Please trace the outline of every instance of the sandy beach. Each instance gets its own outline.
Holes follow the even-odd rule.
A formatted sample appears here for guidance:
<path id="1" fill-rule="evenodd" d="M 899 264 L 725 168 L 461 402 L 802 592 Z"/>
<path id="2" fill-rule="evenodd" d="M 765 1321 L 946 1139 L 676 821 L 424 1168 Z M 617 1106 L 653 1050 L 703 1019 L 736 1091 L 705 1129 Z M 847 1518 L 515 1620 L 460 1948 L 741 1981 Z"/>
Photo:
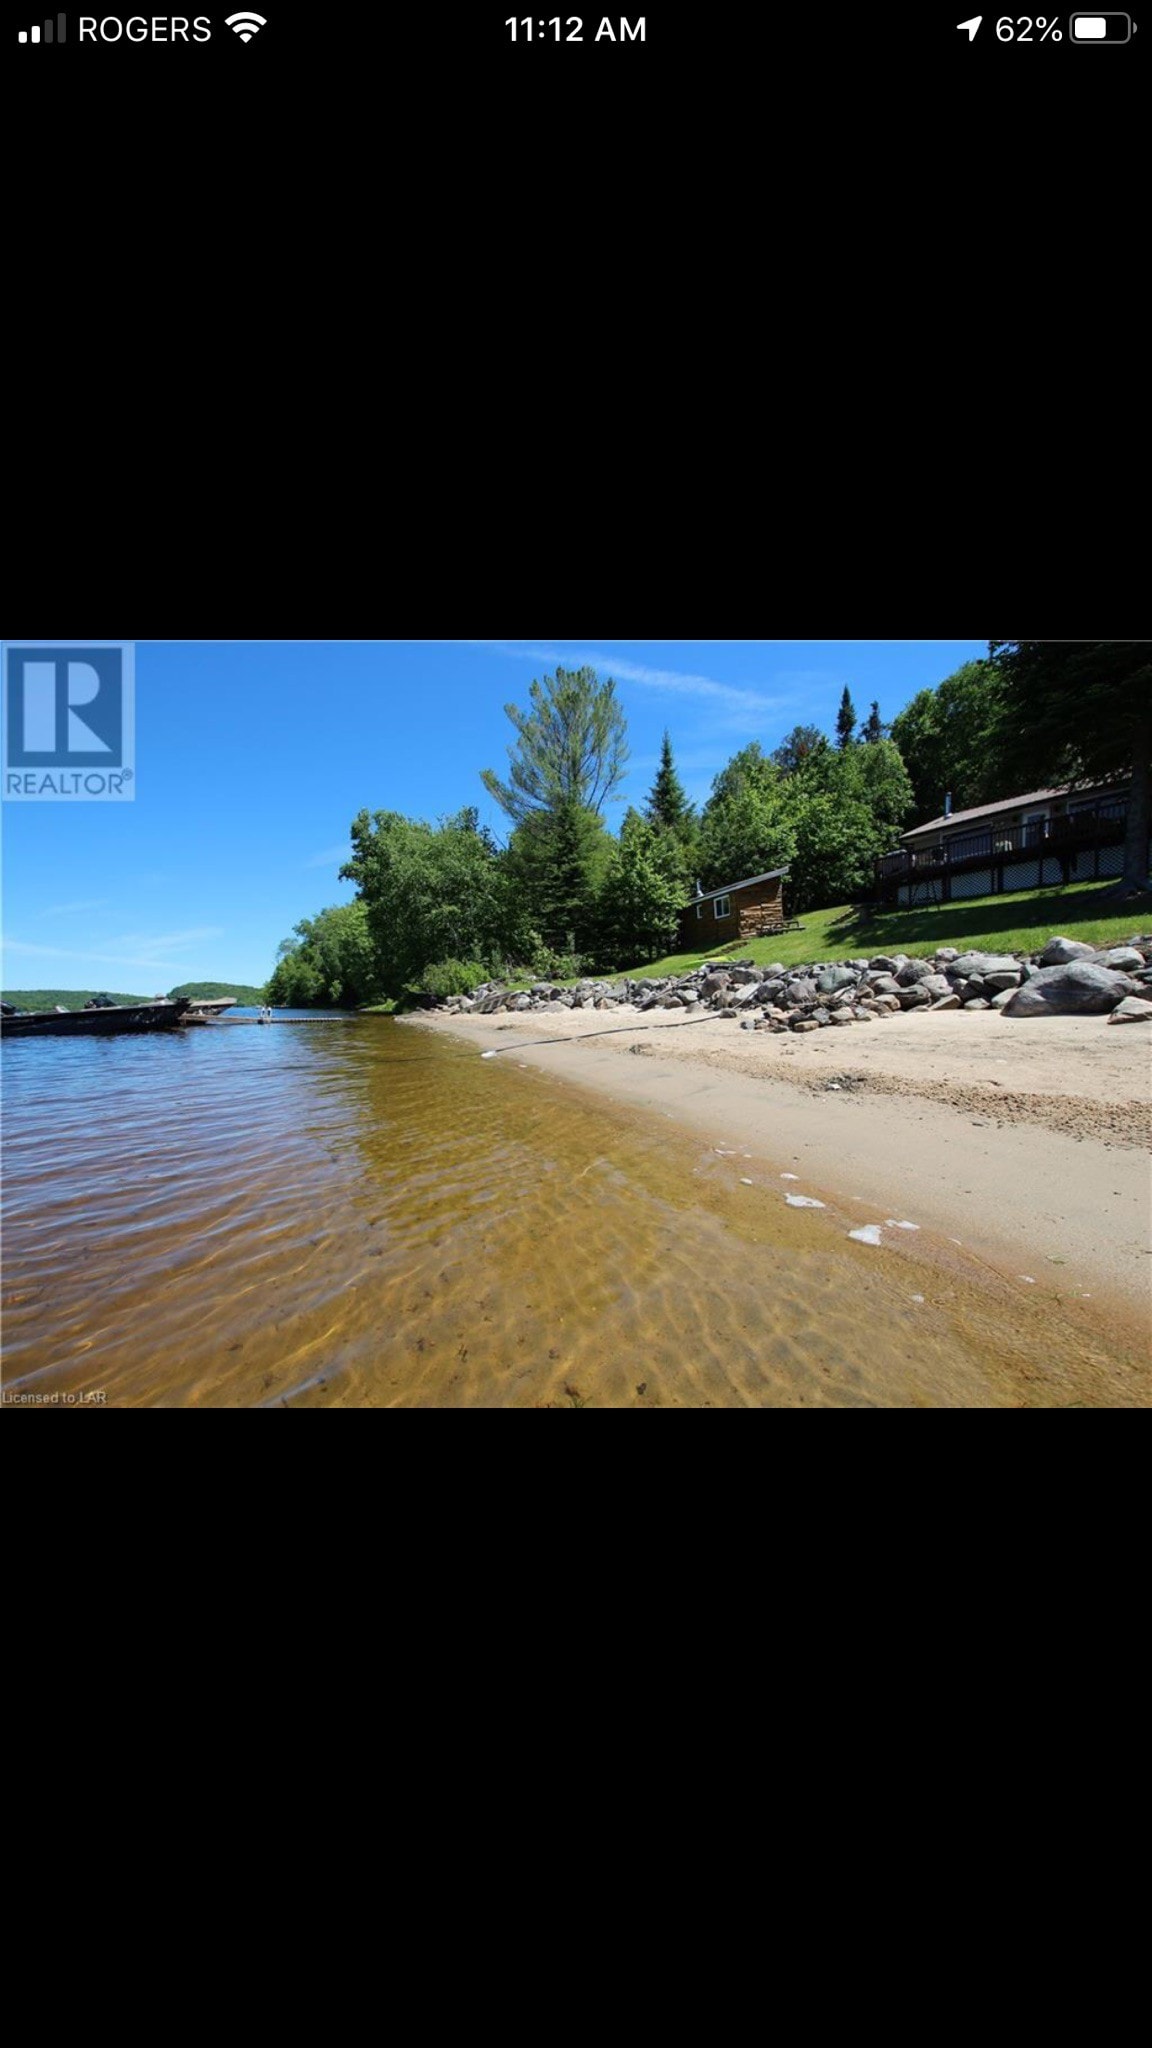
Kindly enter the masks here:
<path id="1" fill-rule="evenodd" d="M 794 1036 L 744 1032 L 726 1019 L 669 1022 L 617 1012 L 569 1012 L 558 1015 L 420 1016 L 414 1026 L 453 1035 L 498 1059 L 669 1119 L 730 1159 L 739 1180 L 773 1182 L 839 1205 L 895 1241 L 889 1218 L 917 1223 L 917 1246 L 1057 1299 L 1091 1303 L 1146 1354 L 1152 1300 L 1152 1052 L 1147 1025 L 1109 1026 L 1103 1017 L 1002 1018 L 998 1013 L 904 1014 L 871 1026 Z"/>

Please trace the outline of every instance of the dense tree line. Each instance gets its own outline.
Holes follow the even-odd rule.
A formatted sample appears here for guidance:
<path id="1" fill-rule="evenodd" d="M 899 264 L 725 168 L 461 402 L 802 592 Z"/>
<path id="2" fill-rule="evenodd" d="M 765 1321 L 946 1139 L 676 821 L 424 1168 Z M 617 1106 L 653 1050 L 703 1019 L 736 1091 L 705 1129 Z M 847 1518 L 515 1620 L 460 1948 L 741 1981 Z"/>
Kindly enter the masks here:
<path id="1" fill-rule="evenodd" d="M 668 952 L 697 884 L 708 890 L 778 868 L 789 869 L 788 907 L 798 913 L 870 894 L 876 856 L 891 850 L 908 826 L 940 816 L 949 793 L 957 811 L 1050 782 L 1134 776 L 1126 882 L 1145 879 L 1150 751 L 1152 743 L 1152 643 L 1048 643 L 993 641 L 986 660 L 967 664 L 935 688 L 924 690 L 886 727 L 877 700 L 861 724 L 848 688 L 840 701 L 834 743 L 814 726 L 797 726 L 770 755 L 755 741 L 737 752 L 717 777 L 699 815 L 679 781 L 670 734 L 664 734 L 659 769 L 643 812 L 631 807 L 614 835 L 604 820 L 628 761 L 626 726 L 613 684 L 585 668 L 532 683 L 528 707 L 506 706 L 515 735 L 505 776 L 486 769 L 481 780 L 508 820 L 508 838 L 499 843 L 470 807 L 433 825 L 392 812 L 361 812 L 351 827 L 351 853 L 342 875 L 356 884 L 357 900 L 304 920 L 282 947 L 268 993 L 272 1003 L 353 1005 L 424 989 L 445 993 L 518 965 L 557 979 L 591 965 L 612 971 Z"/>

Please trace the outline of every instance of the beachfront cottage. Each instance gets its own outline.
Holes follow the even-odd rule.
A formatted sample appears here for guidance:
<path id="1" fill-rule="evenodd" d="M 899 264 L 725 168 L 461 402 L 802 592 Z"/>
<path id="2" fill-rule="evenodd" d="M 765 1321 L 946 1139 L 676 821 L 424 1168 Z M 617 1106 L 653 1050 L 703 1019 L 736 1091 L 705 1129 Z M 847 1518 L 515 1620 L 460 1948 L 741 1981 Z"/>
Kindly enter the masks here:
<path id="1" fill-rule="evenodd" d="M 901 849 L 877 861 L 876 894 L 879 901 L 908 906 L 1114 877 L 1122 873 L 1130 785 L 1123 782 L 1105 786 L 1038 790 L 965 811 L 953 812 L 948 798 L 941 816 L 902 835 Z"/>
<path id="2" fill-rule="evenodd" d="M 789 870 L 778 870 L 707 892 L 698 887 L 696 897 L 681 915 L 679 941 L 682 951 L 704 952 L 785 930 L 782 886 L 789 877 Z"/>

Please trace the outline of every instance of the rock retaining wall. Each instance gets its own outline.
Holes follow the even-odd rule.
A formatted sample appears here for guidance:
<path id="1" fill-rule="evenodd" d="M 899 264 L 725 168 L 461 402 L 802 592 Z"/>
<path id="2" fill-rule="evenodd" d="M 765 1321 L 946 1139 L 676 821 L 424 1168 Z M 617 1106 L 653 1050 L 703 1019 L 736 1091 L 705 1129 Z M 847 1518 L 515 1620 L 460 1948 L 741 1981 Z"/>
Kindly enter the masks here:
<path id="1" fill-rule="evenodd" d="M 686 975 L 583 981 L 570 988 L 539 981 L 527 991 L 490 983 L 439 1006 L 446 1014 L 557 1014 L 572 1010 L 641 1014 L 670 1010 L 698 1018 L 710 1013 L 738 1022 L 745 1031 L 802 1032 L 876 1022 L 902 1011 L 999 1010 L 1006 1017 L 1108 1013 L 1116 1023 L 1152 1019 L 1152 936 L 1140 935 L 1121 945 L 1100 950 L 1056 936 L 1038 953 L 1012 956 L 941 949 L 927 959 L 894 954 L 830 964 L 758 967 L 749 962 L 706 965 Z"/>

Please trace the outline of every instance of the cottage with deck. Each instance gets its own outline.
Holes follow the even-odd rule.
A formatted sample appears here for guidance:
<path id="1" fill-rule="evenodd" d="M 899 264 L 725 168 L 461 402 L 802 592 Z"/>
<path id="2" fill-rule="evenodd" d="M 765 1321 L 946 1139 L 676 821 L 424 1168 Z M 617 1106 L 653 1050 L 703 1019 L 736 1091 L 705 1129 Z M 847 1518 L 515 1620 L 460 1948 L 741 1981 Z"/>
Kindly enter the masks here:
<path id="1" fill-rule="evenodd" d="M 1043 789 L 953 814 L 949 798 L 943 815 L 902 835 L 901 849 L 877 861 L 876 892 L 878 900 L 905 906 L 956 901 L 972 897 L 1114 877 L 1122 873 L 1129 789 L 1126 783 L 1077 788 Z"/>
<path id="2" fill-rule="evenodd" d="M 707 892 L 698 887 L 697 896 L 681 915 L 680 946 L 686 952 L 704 952 L 783 931 L 787 928 L 783 905 L 782 884 L 790 878 L 788 870 L 778 870 Z"/>

